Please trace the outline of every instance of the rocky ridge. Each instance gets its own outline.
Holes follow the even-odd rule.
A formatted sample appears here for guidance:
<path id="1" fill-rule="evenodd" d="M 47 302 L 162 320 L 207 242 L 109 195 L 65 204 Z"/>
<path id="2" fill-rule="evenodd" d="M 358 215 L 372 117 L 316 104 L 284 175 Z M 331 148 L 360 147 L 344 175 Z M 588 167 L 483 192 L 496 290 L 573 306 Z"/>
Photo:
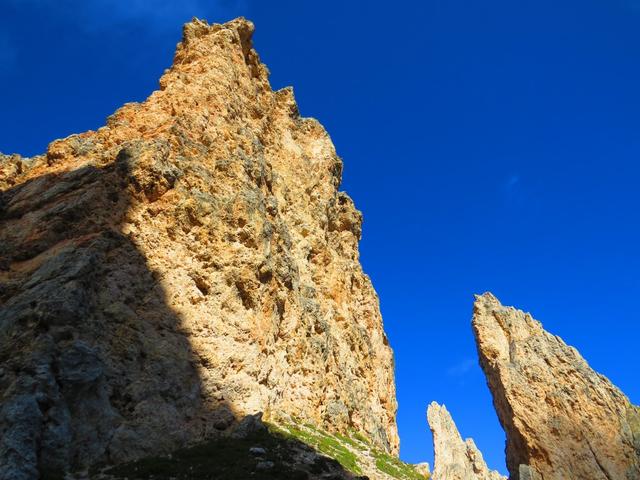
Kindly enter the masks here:
<path id="1" fill-rule="evenodd" d="M 80 470 L 99 462 L 115 464 L 165 452 L 225 432 L 247 414 L 262 412 L 267 420 L 289 415 L 332 432 L 356 431 L 383 452 L 398 453 L 392 353 L 384 333 L 376 295 L 357 258 L 362 218 L 347 195 L 339 190 L 343 166 L 324 128 L 315 120 L 300 117 L 291 89 L 271 91 L 267 71 L 251 44 L 253 25 L 242 18 L 220 25 L 194 20 L 186 25 L 171 68 L 160 78 L 160 89 L 143 102 L 127 104 L 109 117 L 105 127 L 52 142 L 44 154 L 27 160 L 16 155 L 0 157 L 0 478 L 16 480 Z"/>
<path id="2" fill-rule="evenodd" d="M 472 322 L 482 369 L 484 370 L 498 416 L 507 436 L 506 455 L 511 480 L 558 480 L 567 479 L 604 480 L 631 480 L 640 478 L 640 410 L 629 402 L 628 398 L 606 378 L 592 370 L 576 349 L 565 344 L 560 338 L 549 333 L 530 314 L 503 305 L 492 295 L 487 293 L 476 297 Z"/>
<path id="3" fill-rule="evenodd" d="M 427 412 L 427 418 L 433 437 L 435 459 L 432 480 L 506 480 L 506 478 L 495 471 L 489 470 L 480 452 L 471 438 L 463 440 L 450 414 L 444 405 L 439 405 L 433 401 L 429 406 Z"/>

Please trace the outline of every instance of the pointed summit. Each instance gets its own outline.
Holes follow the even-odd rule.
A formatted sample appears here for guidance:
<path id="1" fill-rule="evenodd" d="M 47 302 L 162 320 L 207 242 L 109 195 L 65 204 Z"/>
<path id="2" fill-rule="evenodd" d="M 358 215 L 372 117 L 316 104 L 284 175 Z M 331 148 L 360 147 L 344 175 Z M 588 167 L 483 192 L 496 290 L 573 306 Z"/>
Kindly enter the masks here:
<path id="1" fill-rule="evenodd" d="M 0 156 L 0 479 L 35 479 L 85 470 L 96 464 L 119 464 L 145 457 L 163 455 L 197 441 L 226 435 L 240 419 L 263 411 L 266 422 L 290 418 L 335 433 L 357 432 L 379 450 L 395 456 L 398 451 L 393 355 L 383 328 L 378 299 L 357 258 L 362 217 L 347 194 L 339 190 L 343 165 L 327 132 L 316 120 L 300 117 L 291 89 L 271 90 L 267 71 L 252 46 L 253 23 L 241 18 L 217 26 L 195 19 L 186 25 L 172 65 L 162 76 L 159 89 L 141 103 L 128 103 L 114 113 L 101 128 L 51 142 L 45 154 L 34 157 Z"/>
<path id="2" fill-rule="evenodd" d="M 435 458 L 433 475 L 432 480 L 507 480 L 496 471 L 489 470 L 480 452 L 472 439 L 463 440 L 450 414 L 445 406 L 433 402 L 428 406 L 427 417 L 433 436 Z"/>

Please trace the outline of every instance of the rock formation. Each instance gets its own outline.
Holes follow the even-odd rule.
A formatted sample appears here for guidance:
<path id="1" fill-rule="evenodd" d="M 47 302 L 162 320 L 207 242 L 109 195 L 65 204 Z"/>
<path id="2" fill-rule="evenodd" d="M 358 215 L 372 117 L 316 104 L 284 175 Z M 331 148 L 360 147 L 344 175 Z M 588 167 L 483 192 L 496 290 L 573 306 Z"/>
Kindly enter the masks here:
<path id="1" fill-rule="evenodd" d="M 496 471 L 489 470 L 480 452 L 471 438 L 463 440 L 450 414 L 444 405 L 440 406 L 434 401 L 428 406 L 427 417 L 433 437 L 435 461 L 432 480 L 507 480 Z"/>
<path id="2" fill-rule="evenodd" d="M 528 314 L 510 307 L 503 307 L 495 297 L 488 293 L 477 297 L 474 307 L 473 324 L 481 365 L 486 375 L 500 421 L 507 435 L 507 463 L 511 480 L 556 480 L 573 479 L 596 480 L 631 480 L 640 478 L 640 412 L 609 380 L 593 371 L 575 348 L 566 345 L 560 338 L 545 331 L 540 323 Z"/>
<path id="3" fill-rule="evenodd" d="M 376 295 L 358 260 L 362 218 L 350 198 L 339 190 L 342 165 L 326 132 L 317 121 L 300 117 L 291 89 L 271 91 L 267 70 L 252 47 L 253 24 L 241 18 L 223 25 L 210 25 L 197 19 L 186 25 L 171 68 L 161 77 L 160 88 L 142 103 L 128 103 L 109 118 L 105 127 L 52 142 L 45 154 L 27 160 L 16 155 L 0 157 L 0 478 L 14 480 L 84 468 L 97 462 L 117 463 L 152 454 L 157 455 L 226 429 L 243 415 L 263 411 L 266 419 L 286 414 L 336 432 L 352 429 L 368 437 L 381 451 L 398 452 L 392 354 L 383 329 Z"/>
<path id="4" fill-rule="evenodd" d="M 418 474 L 423 476 L 426 480 L 427 479 L 431 478 L 431 473 L 429 463 L 425 462 L 422 462 L 415 465 L 415 470 Z"/>

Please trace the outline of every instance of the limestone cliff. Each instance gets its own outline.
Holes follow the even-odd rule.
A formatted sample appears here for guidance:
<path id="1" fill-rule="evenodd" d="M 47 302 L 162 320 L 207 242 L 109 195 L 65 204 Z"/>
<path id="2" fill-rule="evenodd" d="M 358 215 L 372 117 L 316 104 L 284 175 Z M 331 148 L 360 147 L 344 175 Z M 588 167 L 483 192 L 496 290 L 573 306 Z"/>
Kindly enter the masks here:
<path id="1" fill-rule="evenodd" d="M 241 18 L 223 25 L 210 25 L 197 19 L 186 25 L 171 68 L 161 77 L 160 88 L 142 103 L 127 104 L 109 118 L 105 127 L 52 142 L 45 154 L 30 159 L 2 156 L 0 167 L 0 478 L 31 479 L 42 473 L 80 469 L 97 462 L 117 463 L 167 451 L 224 430 L 245 414 L 263 411 L 266 418 L 289 417 L 337 432 L 355 430 L 371 440 L 381 451 L 398 452 L 392 354 L 383 329 L 376 295 L 357 258 L 362 218 L 350 198 L 339 190 L 342 165 L 326 132 L 317 121 L 300 117 L 291 89 L 271 91 L 267 70 L 252 47 L 253 24 Z"/>
<path id="2" fill-rule="evenodd" d="M 512 480 L 550 480 L 573 479 L 596 480 L 631 480 L 640 478 L 640 412 L 609 380 L 593 371 L 577 351 L 543 329 L 542 325 L 528 314 L 510 307 L 503 307 L 491 293 L 477 297 L 474 307 L 473 324 L 481 365 L 486 375 L 500 421 L 507 434 L 507 464 Z"/>
<path id="3" fill-rule="evenodd" d="M 435 459 L 432 480 L 507 480 L 496 471 L 489 470 L 480 452 L 471 438 L 463 440 L 450 414 L 444 405 L 440 406 L 435 402 L 431 402 L 426 413 L 433 438 Z"/>

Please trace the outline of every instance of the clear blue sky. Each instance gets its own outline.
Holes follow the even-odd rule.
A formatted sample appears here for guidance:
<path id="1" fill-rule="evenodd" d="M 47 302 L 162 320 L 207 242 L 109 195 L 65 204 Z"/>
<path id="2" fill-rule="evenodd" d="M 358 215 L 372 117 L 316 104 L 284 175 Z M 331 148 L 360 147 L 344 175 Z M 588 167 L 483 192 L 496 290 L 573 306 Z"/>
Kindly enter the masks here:
<path id="1" fill-rule="evenodd" d="M 594 367 L 609 377 L 639 404 L 640 272 L 640 0 L 492 0 L 354 1 L 78 0 L 0 0 L 0 151 L 37 154 L 53 139 L 102 126 L 105 118 L 124 102 L 143 100 L 156 86 L 161 72 L 170 65 L 182 23 L 194 15 L 220 22 L 242 14 L 256 22 L 255 46 L 271 71 L 274 88 L 293 84 L 302 114 L 318 118 L 327 128 L 345 162 L 344 186 L 365 216 L 361 259 L 379 294 L 386 328 L 395 351 L 402 455 L 406 461 L 432 460 L 432 445 L 423 410 L 431 400 L 446 403 L 464 436 L 473 436 L 492 467 L 504 470 L 504 437 L 492 407 L 489 393 L 477 362 L 470 324 L 473 293 L 491 290 L 504 302 L 531 311 L 551 331 L 577 347 Z"/>

